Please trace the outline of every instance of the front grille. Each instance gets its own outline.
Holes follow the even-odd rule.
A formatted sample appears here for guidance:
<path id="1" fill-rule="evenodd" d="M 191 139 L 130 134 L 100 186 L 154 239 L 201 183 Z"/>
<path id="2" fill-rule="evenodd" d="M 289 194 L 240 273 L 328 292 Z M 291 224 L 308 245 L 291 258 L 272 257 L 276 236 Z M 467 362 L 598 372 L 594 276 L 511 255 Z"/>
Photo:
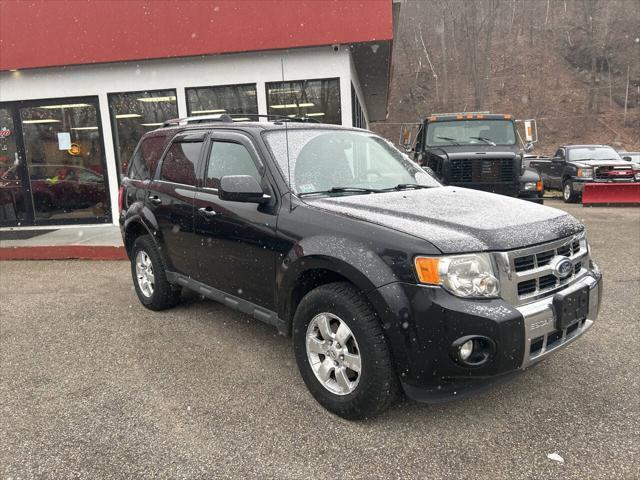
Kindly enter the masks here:
<path id="1" fill-rule="evenodd" d="M 537 261 L 537 266 L 541 266 L 548 265 L 551 260 L 555 255 L 555 250 L 552 250 L 548 251 L 542 252 L 536 255 Z"/>
<path id="2" fill-rule="evenodd" d="M 472 160 L 457 159 L 459 160 L 452 160 L 450 166 L 450 183 L 469 183 L 473 181 Z"/>
<path id="3" fill-rule="evenodd" d="M 557 286 L 558 280 L 554 275 L 547 275 L 538 279 L 538 288 L 541 292 L 542 291 L 554 288 Z"/>
<path id="4" fill-rule="evenodd" d="M 544 335 L 532 339 L 529 349 L 529 357 L 533 358 L 538 356 L 561 345 L 578 334 L 585 328 L 586 320 L 584 319 L 571 325 L 563 330 L 554 330 Z"/>
<path id="5" fill-rule="evenodd" d="M 606 181 L 634 181 L 634 172 L 632 168 L 623 166 L 621 167 L 606 166 L 596 167 L 594 174 L 595 180 Z"/>
<path id="6" fill-rule="evenodd" d="M 518 295 L 520 296 L 524 296 L 535 292 L 537 288 L 537 280 L 533 279 L 529 280 L 522 282 L 521 281 L 518 285 Z"/>
<path id="7" fill-rule="evenodd" d="M 514 260 L 515 268 L 516 272 L 524 271 L 532 269 L 535 265 L 535 256 L 531 255 L 528 256 L 520 257 Z"/>
<path id="8" fill-rule="evenodd" d="M 483 158 L 479 159 L 454 159 L 450 161 L 449 177 L 449 183 L 510 183 L 514 182 L 514 163 L 512 159 L 504 159 Z"/>
<path id="9" fill-rule="evenodd" d="M 521 250 L 512 254 L 512 268 L 516 276 L 513 294 L 519 302 L 550 293 L 572 282 L 577 276 L 583 272 L 583 262 L 587 253 L 586 249 L 581 249 L 580 240 L 575 236 L 571 241 L 558 241 L 547 244 L 546 249 L 544 245 Z M 563 256 L 569 258 L 574 264 L 571 275 L 564 279 L 559 279 L 552 271 L 550 265 L 552 259 L 557 256 Z"/>

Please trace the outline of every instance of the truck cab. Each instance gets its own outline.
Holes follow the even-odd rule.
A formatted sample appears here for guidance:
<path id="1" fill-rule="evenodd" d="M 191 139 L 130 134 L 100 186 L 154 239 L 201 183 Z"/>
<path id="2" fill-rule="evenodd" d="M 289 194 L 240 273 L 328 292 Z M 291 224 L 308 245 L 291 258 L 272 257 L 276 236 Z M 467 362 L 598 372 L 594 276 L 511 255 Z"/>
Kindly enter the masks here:
<path id="1" fill-rule="evenodd" d="M 492 114 L 485 112 L 464 113 L 436 114 L 425 119 L 417 135 L 414 158 L 421 165 L 430 168 L 438 179 L 445 185 L 459 186 L 531 200 L 542 203 L 543 186 L 538 173 L 523 166 L 521 141 L 512 115 Z M 528 151 L 532 143 L 523 148 Z"/>

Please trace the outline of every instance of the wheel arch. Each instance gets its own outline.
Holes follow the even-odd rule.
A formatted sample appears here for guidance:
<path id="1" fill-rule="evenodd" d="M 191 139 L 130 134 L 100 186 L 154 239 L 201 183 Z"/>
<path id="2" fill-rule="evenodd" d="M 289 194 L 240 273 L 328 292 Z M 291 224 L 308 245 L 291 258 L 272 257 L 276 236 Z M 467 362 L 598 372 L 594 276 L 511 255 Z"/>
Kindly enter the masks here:
<path id="1" fill-rule="evenodd" d="M 141 217 L 137 216 L 127 219 L 124 225 L 124 246 L 128 256 L 130 257 L 131 249 L 136 239 L 137 238 L 143 235 L 148 235 L 155 240 L 154 241 L 157 245 L 157 242 L 151 228 L 145 223 Z"/>
<path id="2" fill-rule="evenodd" d="M 366 275 L 355 267 L 340 259 L 328 256 L 316 255 L 302 258 L 289 268 L 278 286 L 278 290 L 286 293 L 278 296 L 278 316 L 285 321 L 287 331 L 290 335 L 296 309 L 303 297 L 312 290 L 324 284 L 343 281 L 351 284 L 363 293 L 368 299 L 368 293 L 377 288 Z"/>

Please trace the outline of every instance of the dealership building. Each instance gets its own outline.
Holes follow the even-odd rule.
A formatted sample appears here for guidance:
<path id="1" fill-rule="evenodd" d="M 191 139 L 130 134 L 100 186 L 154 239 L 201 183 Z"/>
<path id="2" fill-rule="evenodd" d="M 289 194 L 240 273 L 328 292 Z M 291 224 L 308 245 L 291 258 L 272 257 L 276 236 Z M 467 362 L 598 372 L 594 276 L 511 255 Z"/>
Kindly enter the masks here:
<path id="1" fill-rule="evenodd" d="M 394 20 L 400 5 L 389 0 L 332 1 L 328 0 L 227 0 L 164 2 L 133 0 L 117 2 L 59 0 L 26 2 L 0 0 L 0 227 L 28 227 L 118 223 L 117 194 L 120 178 L 140 137 L 170 118 L 224 113 L 235 114 L 234 120 L 242 121 L 256 115 L 304 116 L 328 123 L 362 127 L 386 117 Z"/>

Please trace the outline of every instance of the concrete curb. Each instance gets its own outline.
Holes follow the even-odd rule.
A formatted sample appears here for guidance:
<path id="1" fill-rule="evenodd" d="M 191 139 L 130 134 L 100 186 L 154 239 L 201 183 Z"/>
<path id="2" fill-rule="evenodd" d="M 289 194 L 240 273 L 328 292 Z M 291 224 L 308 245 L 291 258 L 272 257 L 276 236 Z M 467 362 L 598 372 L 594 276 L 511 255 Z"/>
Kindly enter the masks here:
<path id="1" fill-rule="evenodd" d="M 69 259 L 90 260 L 126 260 L 127 256 L 124 247 L 112 246 L 96 246 L 74 245 L 62 245 L 58 246 L 40 246 L 18 247 L 4 247 L 0 248 L 0 261 L 5 260 L 65 260 Z"/>

